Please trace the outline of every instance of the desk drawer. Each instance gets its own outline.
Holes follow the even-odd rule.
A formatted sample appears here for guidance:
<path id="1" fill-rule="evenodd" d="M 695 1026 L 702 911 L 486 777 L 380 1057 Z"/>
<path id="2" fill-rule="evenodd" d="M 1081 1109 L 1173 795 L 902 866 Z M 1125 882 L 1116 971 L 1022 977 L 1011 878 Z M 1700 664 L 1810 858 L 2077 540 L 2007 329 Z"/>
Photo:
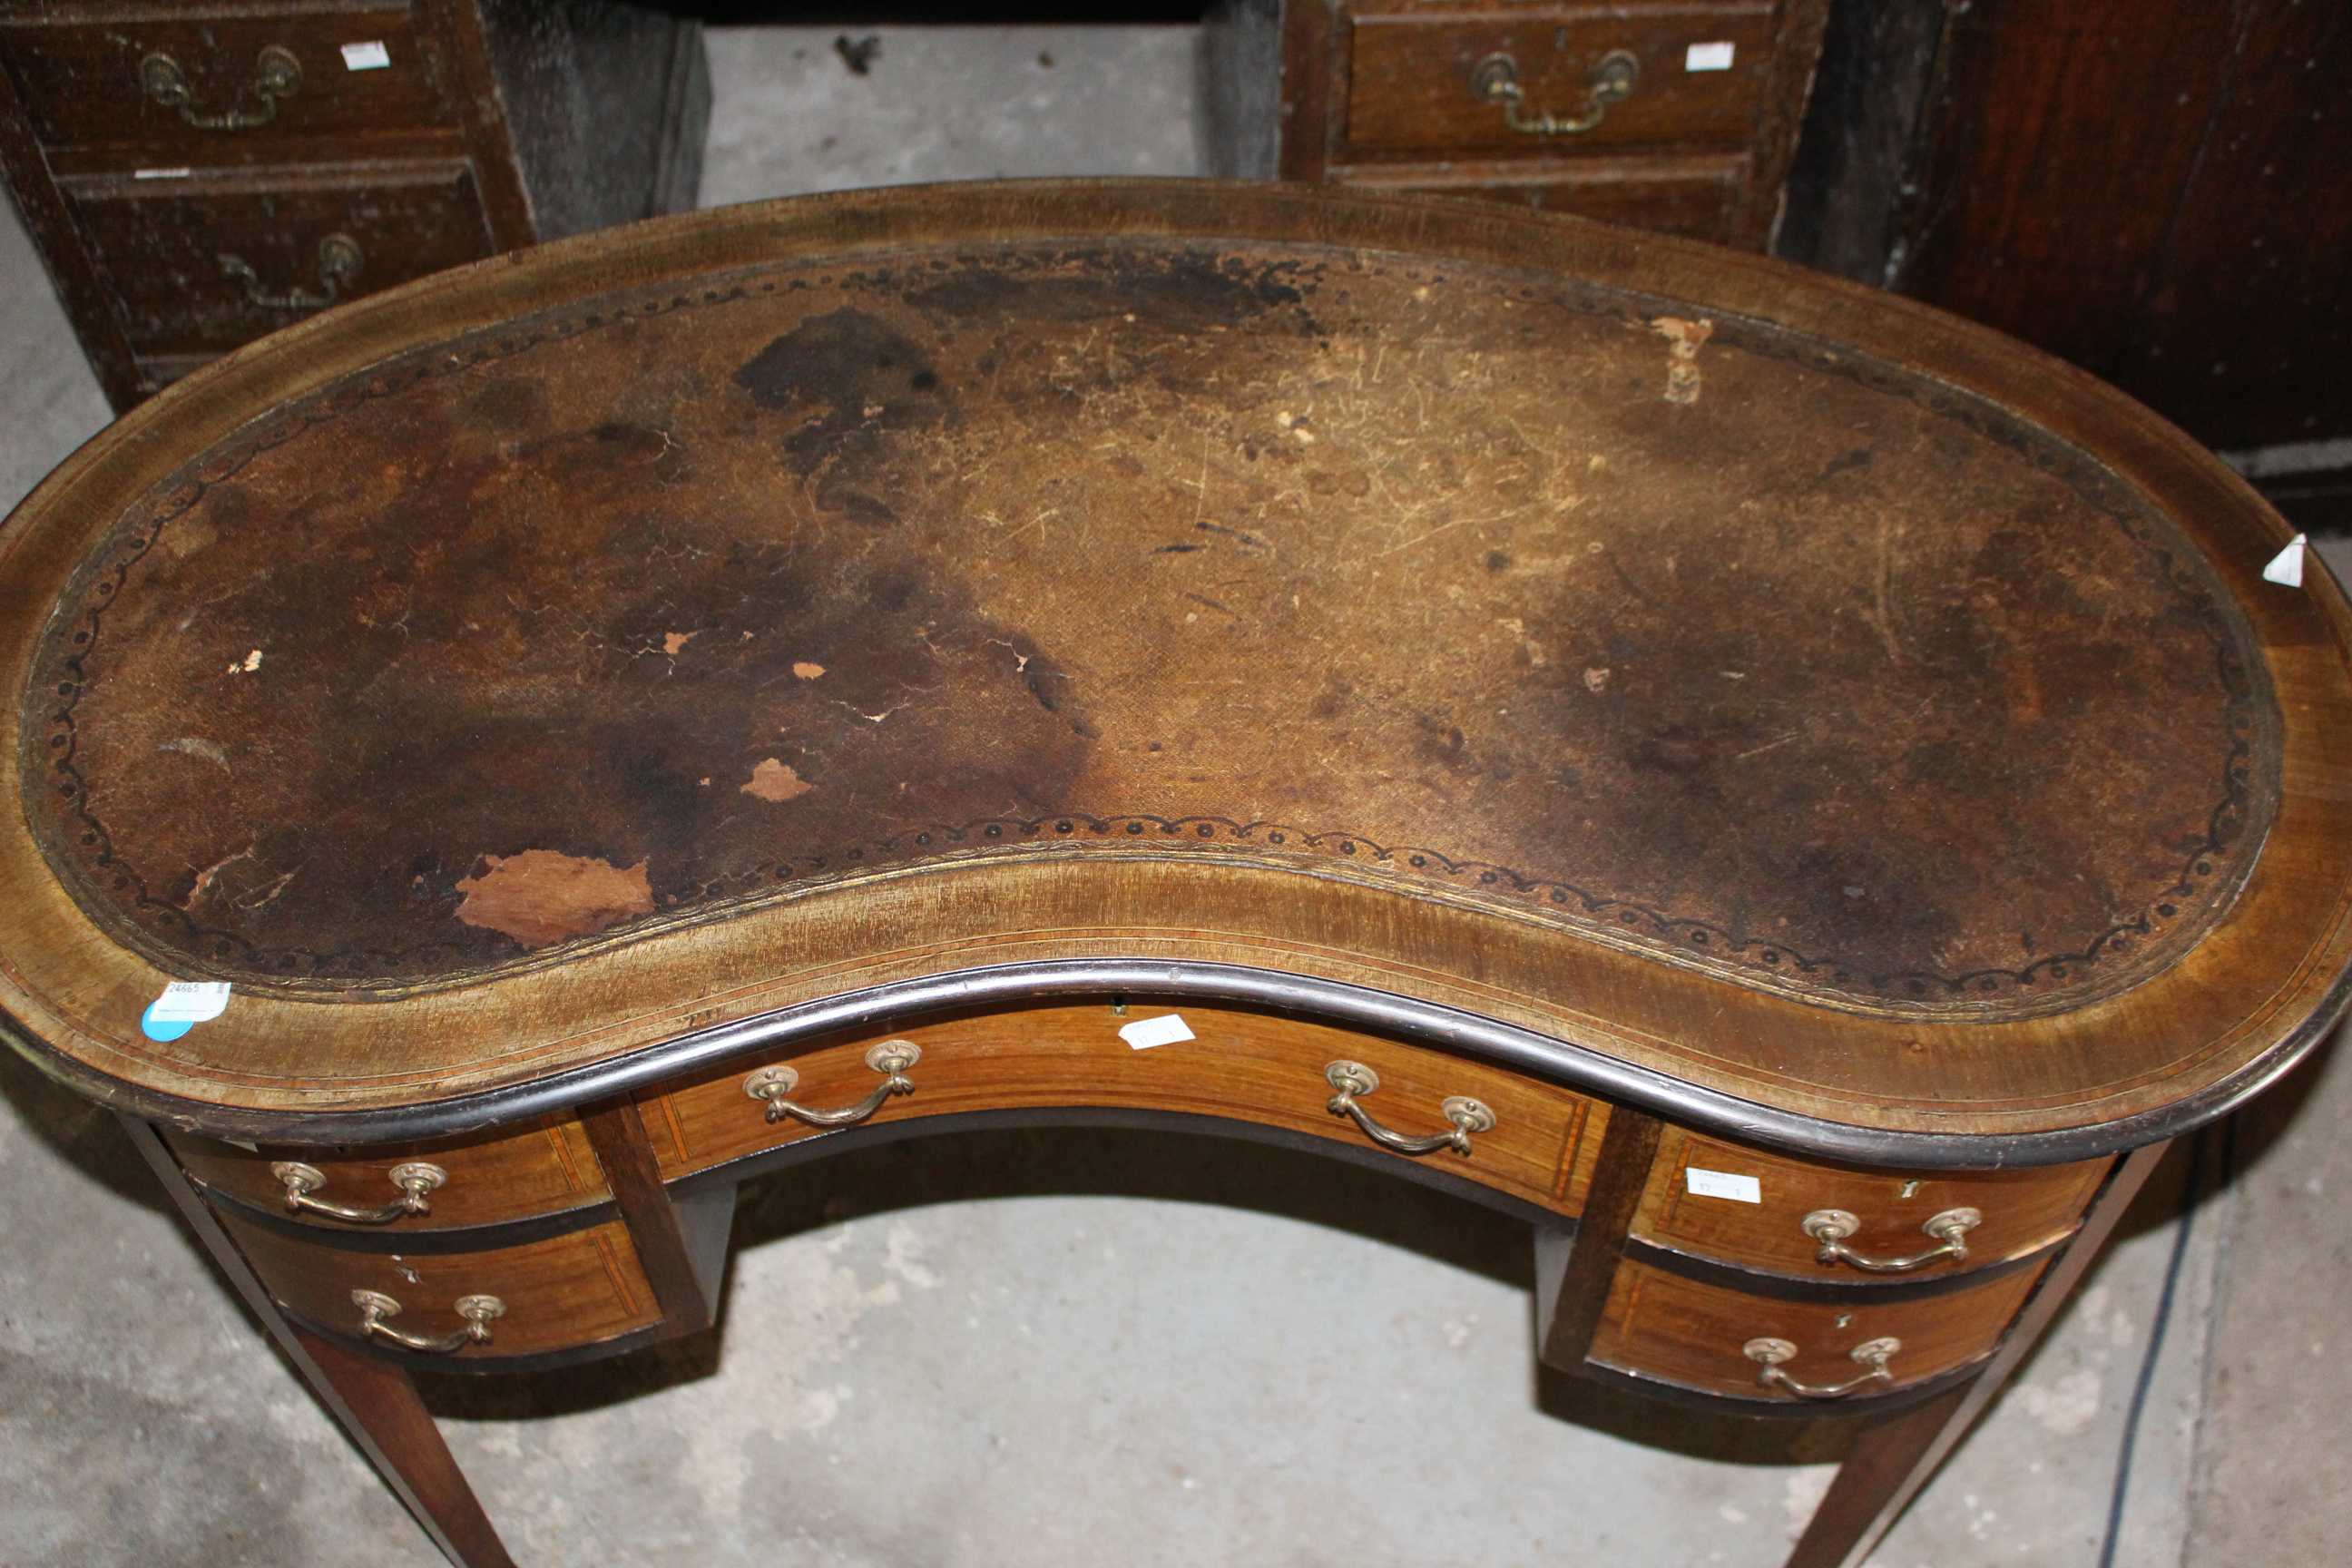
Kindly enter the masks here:
<path id="1" fill-rule="evenodd" d="M 353 1291 L 373 1291 L 400 1307 L 383 1320 L 385 1328 L 428 1339 L 448 1336 L 467 1327 L 457 1305 L 468 1297 L 494 1296 L 503 1310 L 488 1321 L 489 1340 L 450 1352 L 470 1361 L 548 1352 L 595 1343 L 658 1322 L 660 1312 L 623 1226 L 615 1221 L 523 1246 L 473 1252 L 415 1256 L 343 1250 L 294 1239 L 225 1216 L 224 1223 L 278 1303 L 311 1321 L 353 1338 L 364 1338 Z"/>
<path id="2" fill-rule="evenodd" d="M 833 1039 L 777 1056 L 753 1058 L 650 1101 L 646 1119 L 667 1178 L 814 1135 L 817 1130 L 789 1119 L 772 1123 L 744 1086 L 755 1069 L 786 1064 L 798 1075 L 789 1098 L 818 1111 L 858 1105 L 885 1081 L 866 1056 L 885 1040 L 911 1041 L 921 1056 L 904 1074 L 914 1092 L 889 1099 L 872 1113 L 875 1122 L 977 1110 L 1079 1107 L 1161 1110 L 1234 1119 L 1368 1147 L 1370 1135 L 1327 1108 L 1334 1094 L 1326 1066 L 1344 1059 L 1371 1069 L 1379 1087 L 1360 1098 L 1361 1110 L 1401 1134 L 1420 1138 L 1452 1131 L 1442 1107 L 1454 1096 L 1479 1100 L 1495 1117 L 1491 1130 L 1470 1131 L 1468 1156 L 1447 1148 L 1411 1157 L 1559 1214 L 1580 1211 L 1606 1110 L 1576 1093 L 1465 1058 L 1320 1024 L 1195 1004 L 1133 1002 L 1118 1016 L 1106 1004 L 1044 1007 L 939 1020 Z M 1193 1037 L 1139 1050 L 1119 1031 L 1173 1015 Z"/>
<path id="3" fill-rule="evenodd" d="M 440 1230 L 528 1218 L 586 1206 L 605 1198 L 608 1187 L 579 1123 L 562 1118 L 529 1128 L 463 1140 L 352 1150 L 247 1148 L 191 1134 L 164 1131 L 165 1140 L 188 1173 L 210 1189 L 262 1210 L 287 1215 L 289 1173 L 312 1202 L 290 1212 L 292 1218 L 327 1231 L 411 1232 Z M 321 1203 L 376 1215 L 402 1204 L 406 1191 L 393 1173 L 415 1164 L 430 1165 L 441 1179 L 424 1190 L 425 1214 L 404 1210 L 389 1218 L 355 1221 L 321 1212 Z M 289 1163 L 308 1167 L 307 1173 L 278 1169 Z"/>
<path id="4" fill-rule="evenodd" d="M 219 353 L 340 302 L 488 255 L 493 247 L 469 164 L 459 162 L 396 166 L 324 165 L 163 180 L 79 175 L 59 182 L 98 272 L 115 300 L 131 346 L 142 357 Z"/>
<path id="5" fill-rule="evenodd" d="M 1980 1358 L 1994 1348 L 2030 1293 L 2042 1266 L 2023 1267 L 1967 1289 L 1896 1300 L 1818 1301 L 1771 1299 L 1689 1279 L 1632 1261 L 1620 1266 L 1587 1358 L 1597 1364 L 1713 1394 L 1787 1403 L 1801 1397 L 1783 1387 L 1759 1383 L 1765 1365 L 1748 1348 L 1760 1341 L 1778 1341 L 1790 1352 L 1780 1371 L 1815 1388 L 1833 1387 L 1866 1374 L 1870 1363 L 1855 1359 L 1856 1350 L 1889 1339 L 1898 1342 L 1885 1357 L 1888 1378 L 1865 1381 L 1846 1397 L 1864 1398 L 1936 1376 Z"/>
<path id="6" fill-rule="evenodd" d="M 1968 1272 L 2038 1250 L 2073 1232 L 2112 1163 L 2105 1159 L 2061 1166 L 1990 1173 L 1886 1172 L 1805 1162 L 1677 1130 L 1668 1130 L 1632 1227 L 1633 1237 L 1674 1250 L 1784 1277 L 1864 1286 Z M 1910 1269 L 1874 1271 L 1843 1258 L 1820 1261 L 1822 1241 L 1805 1230 L 1808 1215 L 1850 1215 L 1853 1229 L 1833 1221 L 1843 1248 L 1867 1261 L 1900 1261 L 1938 1250 L 1944 1234 L 1958 1235 L 1965 1258 L 1936 1258 Z M 1958 1231 L 1927 1228 L 1947 1216 L 1972 1213 L 1975 1222 Z M 1709 1192 L 1753 1194 L 1754 1201 Z"/>
<path id="7" fill-rule="evenodd" d="M 1754 136 L 1757 110 L 1770 78 L 1774 44 L 1771 5 L 1748 7 L 1652 5 L 1603 13 L 1582 7 L 1465 15 L 1417 11 L 1400 15 L 1360 14 L 1352 16 L 1344 142 L 1354 153 L 1514 153 L 1530 155 L 1634 148 L 1741 148 Z M 1587 130 L 1539 135 L 1512 128 L 1500 103 L 1479 96 L 1480 72 L 1499 58 L 1518 88 L 1523 118 L 1600 115 Z M 1631 57 L 1636 72 L 1624 97 L 1591 106 L 1594 72 L 1612 54 Z"/>
<path id="8" fill-rule="evenodd" d="M 46 24 L 25 16 L 0 20 L 0 52 L 35 136 L 47 148 L 135 143 L 142 163 L 201 163 L 277 156 L 316 139 L 432 127 L 453 118 L 447 97 L 416 37 L 412 8 L 404 5 L 309 10 L 297 6 L 260 15 L 249 5 L 220 16 L 189 5 L 99 22 Z"/>

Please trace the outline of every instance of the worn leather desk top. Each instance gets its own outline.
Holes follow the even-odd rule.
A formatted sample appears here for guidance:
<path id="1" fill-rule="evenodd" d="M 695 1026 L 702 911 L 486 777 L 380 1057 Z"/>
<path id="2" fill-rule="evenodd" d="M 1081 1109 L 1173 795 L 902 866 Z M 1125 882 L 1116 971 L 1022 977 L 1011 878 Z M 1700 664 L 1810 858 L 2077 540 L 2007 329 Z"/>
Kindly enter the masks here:
<path id="1" fill-rule="evenodd" d="M 2293 732 L 2274 661 L 2284 639 L 2325 646 L 2325 700 L 2341 700 L 2341 597 L 2250 586 L 2281 527 L 2214 465 L 2113 395 L 1985 335 L 1748 260 L 1580 225 L 1302 197 L 1082 187 L 803 204 L 698 217 L 483 267 L 285 334 L 110 432 L 21 512 L 9 533 L 11 604 L 5 629 L 24 682 L 21 831 L 89 936 L 149 970 L 380 1016 L 762 921 L 770 952 L 833 963 L 886 945 L 877 889 L 1026 867 L 1057 878 L 1213 877 L 1444 913 L 1447 951 L 1397 959 L 1549 1003 L 1544 965 L 1595 953 L 1700 1011 L 1737 997 L 1895 1038 L 2084 1013 L 2151 985 L 2226 928 L 2279 816 Z M 1536 967 L 1516 975 L 1480 933 L 1508 930 Z M 464 1052 L 413 1047 L 409 1061 L 473 1071 Z M 2332 916 L 2305 909 L 2297 929 L 2324 948 Z"/>

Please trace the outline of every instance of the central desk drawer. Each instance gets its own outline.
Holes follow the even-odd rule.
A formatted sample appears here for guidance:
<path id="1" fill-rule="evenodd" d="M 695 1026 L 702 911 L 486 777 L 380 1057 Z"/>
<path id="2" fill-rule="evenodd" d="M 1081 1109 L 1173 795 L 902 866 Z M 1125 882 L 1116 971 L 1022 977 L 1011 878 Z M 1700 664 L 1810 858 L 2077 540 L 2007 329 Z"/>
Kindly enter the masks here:
<path id="1" fill-rule="evenodd" d="M 2072 1233 L 2112 1163 L 2106 1158 L 2062 1166 L 1980 1173 L 1887 1171 L 1808 1162 L 1675 1129 L 1666 1133 L 1631 1230 L 1636 1238 L 1673 1250 L 1782 1277 L 1861 1286 L 1959 1274 L 2031 1254 Z M 1945 1247 L 1953 1238 L 1964 1251 L 1955 1258 Z M 1821 1255 L 1832 1238 L 1838 1246 L 1826 1261 Z"/>
<path id="2" fill-rule="evenodd" d="M 822 1130 L 790 1118 L 772 1121 L 746 1084 L 758 1070 L 784 1066 L 797 1078 L 787 1095 L 794 1104 L 823 1114 L 861 1107 L 883 1088 L 883 1071 L 867 1059 L 888 1041 L 909 1042 L 921 1055 L 903 1074 L 913 1092 L 887 1098 L 870 1113 L 874 1124 L 958 1112 L 1075 1107 L 1152 1110 L 1233 1119 L 1370 1149 L 1373 1136 L 1328 1107 L 1336 1093 L 1326 1069 L 1338 1061 L 1368 1068 L 1378 1087 L 1355 1098 L 1364 1114 L 1408 1140 L 1453 1132 L 1446 1107 L 1475 1100 L 1493 1119 L 1491 1128 L 1467 1130 L 1468 1154 L 1449 1147 L 1415 1154 L 1395 1153 L 1560 1214 L 1581 1210 L 1606 1110 L 1577 1093 L 1466 1058 L 1323 1024 L 1188 1002 L 1129 1004 L 1122 1015 L 1103 1002 L 940 1019 L 832 1038 L 774 1056 L 752 1057 L 648 1101 L 646 1115 L 665 1177 L 674 1178 L 814 1135 Z M 1139 1048 L 1121 1030 L 1177 1032 L 1176 1018 L 1187 1037 Z"/>
<path id="3" fill-rule="evenodd" d="M 382 1318 L 384 1328 L 425 1340 L 446 1338 L 467 1328 L 458 1305 L 469 1298 L 494 1297 L 500 1311 L 488 1320 L 488 1340 L 444 1352 L 471 1362 L 569 1350 L 604 1341 L 659 1322 L 660 1310 L 622 1224 L 610 1222 L 527 1245 L 473 1252 L 419 1255 L 351 1251 L 294 1239 L 225 1215 L 223 1223 L 277 1301 L 292 1312 L 334 1332 L 388 1345 L 360 1328 L 363 1310 L 353 1292 L 371 1292 L 398 1305 L 398 1310 Z"/>

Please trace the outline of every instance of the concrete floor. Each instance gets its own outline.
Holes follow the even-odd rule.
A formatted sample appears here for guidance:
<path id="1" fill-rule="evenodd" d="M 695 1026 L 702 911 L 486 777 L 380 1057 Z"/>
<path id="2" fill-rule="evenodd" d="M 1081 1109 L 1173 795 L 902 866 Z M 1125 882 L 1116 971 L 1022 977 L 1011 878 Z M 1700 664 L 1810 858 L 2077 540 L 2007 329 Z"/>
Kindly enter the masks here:
<path id="1" fill-rule="evenodd" d="M 524 1563 L 836 1563 L 884 1568 L 971 1564 L 1444 1563 L 1773 1564 L 1826 1485 L 1840 1439 L 1827 1426 L 1718 1431 L 1534 1373 L 1525 1232 L 1483 1211 L 1333 1163 L 1239 1144 L 1117 1131 L 949 1138 L 853 1154 L 746 1193 L 722 1348 L 677 1348 L 569 1374 L 435 1382 L 429 1396 L 491 1513 Z M 0 1287 L 0 1563 L 404 1567 L 438 1561 L 218 1283 L 110 1122 L 9 1059 L 0 1063 L 0 1187 L 12 1217 Z M 2339 1412 L 2352 1405 L 2342 1301 L 2352 1298 L 2352 1247 L 2333 1205 L 2352 1190 L 2352 1053 L 2338 1048 L 2198 1148 L 2200 1186 L 2113 1563 L 2269 1565 L 2337 1561 L 2350 1489 Z M 1190 172 L 1189 37 L 1181 29 L 887 30 L 870 77 L 849 77 L 822 28 L 716 32 L 715 104 L 705 195 L 712 203 L 844 185 L 995 174 Z M 1900 1568 L 2096 1564 L 2125 1418 L 2180 1223 L 2187 1149 L 2154 1186 L 2069 1316 L 1875 1559 Z M 13 215 L 0 241 L 0 505 L 9 504 L 109 416 Z"/>

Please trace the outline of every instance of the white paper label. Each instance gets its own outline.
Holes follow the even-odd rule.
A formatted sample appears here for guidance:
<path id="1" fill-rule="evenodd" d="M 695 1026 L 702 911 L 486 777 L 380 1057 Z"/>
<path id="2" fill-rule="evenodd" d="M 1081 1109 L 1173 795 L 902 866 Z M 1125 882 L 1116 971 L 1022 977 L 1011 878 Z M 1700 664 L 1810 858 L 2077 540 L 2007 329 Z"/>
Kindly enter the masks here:
<path id="1" fill-rule="evenodd" d="M 1736 56 L 1736 45 L 1729 41 L 1713 41 L 1693 44 L 1687 47 L 1685 56 L 1685 71 L 1690 72 L 1726 70 L 1732 68 Z"/>
<path id="2" fill-rule="evenodd" d="M 141 168 L 134 171 L 133 179 L 138 180 L 180 179 L 189 177 L 192 172 L 191 167 L 174 167 Z"/>
<path id="3" fill-rule="evenodd" d="M 1139 1050 L 1194 1039 L 1195 1036 L 1180 1016 L 1172 1015 L 1137 1020 L 1122 1026 L 1118 1033 L 1132 1048 Z"/>
<path id="4" fill-rule="evenodd" d="M 388 68 L 391 63 L 387 48 L 382 41 L 367 41 L 341 45 L 341 52 L 348 72 Z"/>
<path id="5" fill-rule="evenodd" d="M 2263 573 L 2263 578 L 2267 581 L 2291 587 L 2300 587 L 2303 582 L 2305 557 L 2307 548 L 2306 535 L 2297 533 L 2290 543 L 2267 563 Z"/>
<path id="6" fill-rule="evenodd" d="M 1685 1173 L 1687 1189 L 1692 1194 L 1760 1205 L 1760 1183 L 1754 1176 L 1687 1167 Z"/>
<path id="7" fill-rule="evenodd" d="M 232 992 L 229 983 L 174 983 L 168 984 L 158 1001 L 152 1005 L 146 1016 L 157 1023 L 204 1023 L 222 1016 Z"/>

